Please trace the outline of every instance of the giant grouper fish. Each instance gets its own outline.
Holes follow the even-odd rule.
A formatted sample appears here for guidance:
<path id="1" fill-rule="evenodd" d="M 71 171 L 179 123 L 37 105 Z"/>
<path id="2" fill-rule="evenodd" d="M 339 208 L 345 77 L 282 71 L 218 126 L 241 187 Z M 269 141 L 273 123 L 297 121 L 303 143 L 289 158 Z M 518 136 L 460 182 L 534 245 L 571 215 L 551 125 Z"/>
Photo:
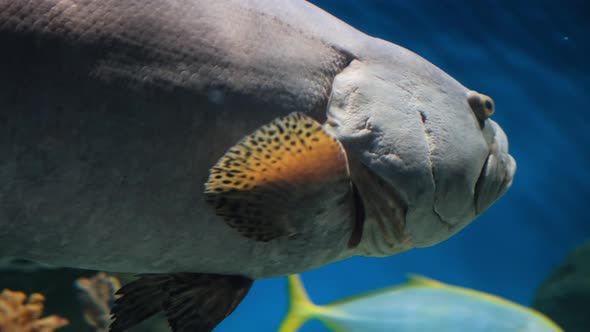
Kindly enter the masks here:
<path id="1" fill-rule="evenodd" d="M 388 256 L 413 248 L 435 245 L 460 231 L 509 189 L 516 168 L 503 130 L 490 118 L 495 108 L 492 98 L 467 88 L 423 58 L 395 44 L 366 35 L 307 2 L 270 0 L 241 1 L 121 0 L 0 0 L 0 255 L 52 265 L 141 274 L 138 279 L 119 290 L 122 295 L 114 307 L 111 331 L 122 331 L 162 310 L 174 331 L 209 331 L 234 310 L 256 279 L 294 274 L 353 256 Z"/>

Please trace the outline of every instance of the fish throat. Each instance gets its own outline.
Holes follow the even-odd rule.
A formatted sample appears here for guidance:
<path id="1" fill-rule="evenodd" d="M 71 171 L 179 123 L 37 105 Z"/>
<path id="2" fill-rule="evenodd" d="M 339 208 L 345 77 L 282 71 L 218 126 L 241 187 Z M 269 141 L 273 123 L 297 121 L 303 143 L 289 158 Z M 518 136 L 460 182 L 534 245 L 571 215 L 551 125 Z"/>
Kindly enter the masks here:
<path id="1" fill-rule="evenodd" d="M 357 210 L 357 223 L 362 229 L 359 243 L 357 247 L 358 254 L 365 256 L 383 257 L 392 255 L 412 248 L 413 244 L 410 235 L 405 229 L 406 223 L 407 204 L 402 199 L 399 193 L 376 174 L 359 161 L 350 160 L 351 173 L 355 188 L 355 206 Z"/>

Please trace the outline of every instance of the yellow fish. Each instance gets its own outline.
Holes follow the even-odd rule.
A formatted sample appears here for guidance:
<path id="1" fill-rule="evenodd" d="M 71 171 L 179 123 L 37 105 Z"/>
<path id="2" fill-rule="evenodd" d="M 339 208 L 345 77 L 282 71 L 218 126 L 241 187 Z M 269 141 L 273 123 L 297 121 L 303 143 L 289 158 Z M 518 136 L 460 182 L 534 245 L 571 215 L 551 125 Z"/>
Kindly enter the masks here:
<path id="1" fill-rule="evenodd" d="M 473 332 L 564 332 L 561 328 L 548 318 L 539 312 L 493 295 L 466 288 L 449 285 L 422 276 L 410 276 L 407 283 L 348 298 L 325 306 L 318 306 L 311 302 L 298 275 L 288 276 L 289 284 L 290 309 L 278 332 L 297 332 L 301 326 L 310 319 L 318 319 L 333 332 L 427 332 L 431 331 L 444 332 L 468 331 Z"/>

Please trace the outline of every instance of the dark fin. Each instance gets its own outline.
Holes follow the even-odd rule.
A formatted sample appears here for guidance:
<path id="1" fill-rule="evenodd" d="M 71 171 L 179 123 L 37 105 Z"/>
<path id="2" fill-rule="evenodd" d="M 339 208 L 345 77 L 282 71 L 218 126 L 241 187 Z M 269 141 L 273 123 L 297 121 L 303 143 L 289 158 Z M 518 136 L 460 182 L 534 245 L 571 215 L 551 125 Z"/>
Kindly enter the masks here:
<path id="1" fill-rule="evenodd" d="M 164 304 L 166 315 L 173 332 L 200 332 L 211 331 L 224 319 L 231 314 L 246 295 L 253 284 L 253 280 L 245 277 L 207 274 L 177 274 L 175 278 L 176 287 L 171 288 L 168 300 Z"/>
<path id="2" fill-rule="evenodd" d="M 163 304 L 167 299 L 166 285 L 170 283 L 172 278 L 169 274 L 146 274 L 140 276 L 135 280 L 123 286 L 116 294 L 121 296 L 115 302 L 111 309 L 112 321 L 109 332 L 120 332 L 125 331 L 133 326 L 163 310 Z"/>
<path id="3" fill-rule="evenodd" d="M 211 170 L 209 178 L 205 186 L 207 201 L 215 208 L 217 215 L 222 216 L 227 224 L 236 229 L 246 237 L 265 242 L 283 236 L 294 235 L 293 228 L 289 223 L 289 213 L 293 211 L 296 200 L 308 196 L 320 188 L 330 187 L 337 183 L 349 186 L 349 173 L 346 154 L 340 142 L 326 132 L 318 122 L 301 113 L 293 113 L 287 116 L 279 118 L 262 127 L 252 134 L 244 138 L 224 155 Z"/>
<path id="4" fill-rule="evenodd" d="M 110 327 L 110 332 L 123 332 L 160 311 L 164 311 L 170 325 L 172 332 L 209 332 L 231 313 L 243 299 L 253 284 L 253 280 L 245 277 L 227 275 L 188 273 L 177 273 L 173 274 L 156 274 L 140 275 L 138 279 L 122 287 L 117 294 L 121 295 L 112 308 L 113 322 Z"/>

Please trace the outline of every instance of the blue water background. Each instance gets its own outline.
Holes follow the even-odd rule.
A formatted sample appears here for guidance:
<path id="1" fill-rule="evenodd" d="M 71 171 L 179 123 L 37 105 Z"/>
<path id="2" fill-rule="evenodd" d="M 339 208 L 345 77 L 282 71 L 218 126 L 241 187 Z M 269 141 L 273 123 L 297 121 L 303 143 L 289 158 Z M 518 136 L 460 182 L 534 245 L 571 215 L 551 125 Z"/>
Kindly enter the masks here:
<path id="1" fill-rule="evenodd" d="M 316 0 L 317 5 L 365 33 L 394 42 L 419 54 L 444 70 L 467 87 L 492 96 L 496 104 L 495 120 L 501 124 L 509 138 L 511 154 L 517 159 L 518 169 L 512 188 L 505 196 L 467 228 L 446 242 L 429 248 L 419 249 L 388 258 L 354 258 L 302 274 L 312 300 L 322 304 L 348 296 L 402 282 L 406 273 L 418 273 L 447 282 L 490 292 L 527 305 L 531 303 L 535 289 L 571 249 L 590 238 L 590 220 L 588 213 L 590 202 L 590 108 L 588 95 L 590 88 L 590 6 L 581 1 L 422 1 L 408 0 L 388 1 L 342 0 L 338 1 Z M 275 331 L 286 312 L 287 300 L 284 277 L 258 281 L 243 303 L 216 331 Z M 326 331 L 315 322 L 306 326 L 302 331 Z"/>

